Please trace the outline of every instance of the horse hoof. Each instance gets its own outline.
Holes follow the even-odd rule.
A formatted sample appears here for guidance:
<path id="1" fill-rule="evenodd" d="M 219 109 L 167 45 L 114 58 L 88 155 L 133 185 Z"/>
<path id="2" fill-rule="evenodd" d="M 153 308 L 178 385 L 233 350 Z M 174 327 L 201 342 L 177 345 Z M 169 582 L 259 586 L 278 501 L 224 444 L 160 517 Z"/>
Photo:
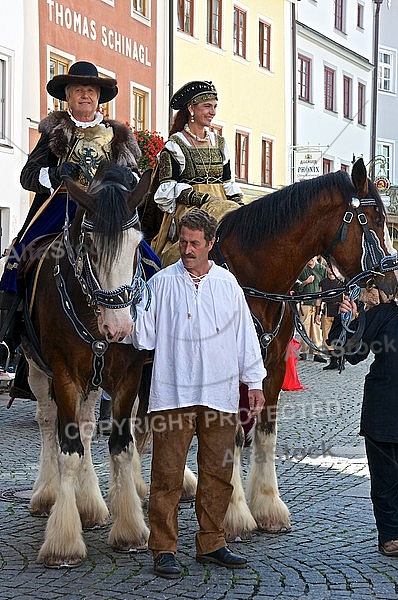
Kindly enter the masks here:
<path id="1" fill-rule="evenodd" d="M 148 547 L 147 543 L 142 545 L 126 545 L 112 546 L 112 548 L 115 552 L 129 554 L 139 553 L 143 553 L 148 551 Z"/>
<path id="2" fill-rule="evenodd" d="M 43 563 L 46 568 L 52 569 L 75 568 L 81 565 L 83 561 L 80 557 L 75 559 L 71 558 L 69 559 L 65 559 L 61 560 L 53 559 L 44 560 Z"/>
<path id="3" fill-rule="evenodd" d="M 228 544 L 229 543 L 233 542 L 238 543 L 246 543 L 251 541 L 252 540 L 252 536 L 250 531 L 245 531 L 241 532 L 237 533 L 239 534 L 234 534 L 226 532 L 225 534 L 225 538 Z"/>
<path id="4" fill-rule="evenodd" d="M 105 527 L 108 523 L 108 521 L 105 521 L 101 523 L 89 523 L 89 522 L 82 524 L 82 529 L 85 531 L 90 531 L 100 529 Z"/>
<path id="5" fill-rule="evenodd" d="M 258 524 L 258 529 L 263 532 L 273 534 L 282 534 L 291 532 L 292 529 L 291 526 L 279 525 L 274 525 Z"/>
<path id="6" fill-rule="evenodd" d="M 34 509 L 36 510 L 30 509 L 29 512 L 32 517 L 42 518 L 46 518 L 49 516 L 49 512 L 42 510 Z"/>

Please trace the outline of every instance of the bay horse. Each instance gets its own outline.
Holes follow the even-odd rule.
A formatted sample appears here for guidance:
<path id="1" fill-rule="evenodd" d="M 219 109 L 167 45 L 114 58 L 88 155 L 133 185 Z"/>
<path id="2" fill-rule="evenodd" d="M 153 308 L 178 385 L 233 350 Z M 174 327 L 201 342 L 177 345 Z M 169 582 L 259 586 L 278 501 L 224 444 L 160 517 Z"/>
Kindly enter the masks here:
<path id="1" fill-rule="evenodd" d="M 364 271 L 386 294 L 393 294 L 398 283 L 393 270 L 397 268 L 395 254 L 386 225 L 386 213 L 378 191 L 368 178 L 363 160 L 359 159 L 353 166 L 351 175 L 342 171 L 295 183 L 226 214 L 220 222 L 212 258 L 230 270 L 246 292 L 251 311 L 262 327 L 267 344 L 265 365 L 268 373 L 263 385 L 266 404 L 255 426 L 246 501 L 236 460 L 233 478 L 234 491 L 224 523 L 228 539 L 243 538 L 256 528 L 270 532 L 290 531 L 290 512 L 279 496 L 275 465 L 275 453 L 277 430 L 277 404 L 286 368 L 286 350 L 294 331 L 294 323 L 289 303 L 280 301 L 291 297 L 290 292 L 308 260 L 322 254 L 329 262 L 333 261 L 343 275 L 349 279 Z"/>
<path id="2" fill-rule="evenodd" d="M 65 179 L 69 196 L 77 203 L 76 216 L 70 225 L 66 220 L 63 232 L 47 248 L 42 257 L 33 282 L 33 290 L 25 304 L 25 331 L 22 337 L 22 347 L 29 364 L 29 384 L 37 400 L 36 416 L 42 437 L 40 465 L 30 504 L 31 514 L 40 516 L 49 514 L 44 541 L 37 559 L 48 567 L 72 567 L 80 564 L 87 554 L 82 529 L 106 525 L 110 511 L 101 494 L 91 458 L 91 442 L 95 426 L 94 407 L 103 387 L 111 396 L 114 425 L 109 440 L 110 463 L 109 506 L 113 521 L 109 536 L 109 544 L 118 551 L 145 550 L 149 531 L 144 520 L 141 501 L 146 493 L 146 486 L 139 472 L 139 459 L 131 429 L 130 415 L 139 387 L 145 354 L 121 342 L 132 330 L 135 305 L 140 299 L 145 283 L 141 277 L 139 247 L 142 237 L 136 210 L 148 189 L 150 172 L 145 173 L 132 191 L 126 168 L 105 163 L 101 165 L 87 192 L 70 179 Z"/>

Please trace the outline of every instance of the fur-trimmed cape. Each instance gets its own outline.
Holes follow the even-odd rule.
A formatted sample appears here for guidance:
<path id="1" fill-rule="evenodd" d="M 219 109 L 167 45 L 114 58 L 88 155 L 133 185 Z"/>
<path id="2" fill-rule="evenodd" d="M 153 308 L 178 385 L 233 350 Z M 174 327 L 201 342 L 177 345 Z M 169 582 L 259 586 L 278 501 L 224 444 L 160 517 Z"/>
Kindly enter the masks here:
<path id="1" fill-rule="evenodd" d="M 54 111 L 41 121 L 38 128 L 39 132 L 48 136 L 50 149 L 57 157 L 61 158 L 65 156 L 70 146 L 75 134 L 77 127 L 71 119 L 67 111 Z M 134 134 L 127 126 L 115 120 L 104 119 L 103 124 L 107 127 L 112 127 L 114 133 L 114 137 L 111 144 L 112 159 L 118 164 L 131 167 L 138 170 L 138 161 L 141 155 L 139 147 Z"/>

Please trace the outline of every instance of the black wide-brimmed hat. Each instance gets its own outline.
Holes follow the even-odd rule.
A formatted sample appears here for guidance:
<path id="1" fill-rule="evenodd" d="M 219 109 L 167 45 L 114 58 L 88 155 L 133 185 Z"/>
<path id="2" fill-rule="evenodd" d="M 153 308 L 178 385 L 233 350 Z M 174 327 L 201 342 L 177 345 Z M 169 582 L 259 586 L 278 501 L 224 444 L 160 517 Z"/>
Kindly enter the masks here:
<path id="1" fill-rule="evenodd" d="M 94 64 L 84 61 L 80 61 L 71 65 L 67 74 L 55 75 L 47 84 L 47 90 L 50 95 L 60 100 L 66 100 L 65 89 L 66 85 L 83 85 L 96 86 L 100 88 L 99 104 L 106 103 L 113 99 L 118 94 L 117 81 L 109 77 L 99 77 L 97 69 Z"/>
<path id="2" fill-rule="evenodd" d="M 178 110 L 189 104 L 197 104 L 209 100 L 218 100 L 216 88 L 211 81 L 191 81 L 182 86 L 172 97 L 170 103 L 170 107 L 175 110 Z"/>

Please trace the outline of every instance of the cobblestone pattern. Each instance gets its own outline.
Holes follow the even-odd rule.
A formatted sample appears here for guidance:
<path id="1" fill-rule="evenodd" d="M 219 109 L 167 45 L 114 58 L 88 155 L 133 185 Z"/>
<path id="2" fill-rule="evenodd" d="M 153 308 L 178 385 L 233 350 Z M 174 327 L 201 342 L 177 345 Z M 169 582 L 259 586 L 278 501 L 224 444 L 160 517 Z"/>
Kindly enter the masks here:
<path id="1" fill-rule="evenodd" d="M 281 535 L 255 533 L 251 542 L 230 546 L 249 558 L 250 566 L 247 570 L 228 571 L 214 566 L 205 566 L 195 563 L 194 536 L 196 522 L 193 505 L 182 506 L 179 514 L 180 522 L 179 559 L 184 568 L 183 579 L 170 581 L 154 577 L 149 553 L 134 555 L 115 554 L 107 545 L 107 528 L 84 533 L 89 557 L 80 567 L 70 570 L 48 570 L 35 562 L 44 533 L 46 520 L 31 517 L 28 512 L 27 498 L 35 478 L 40 447 L 38 429 L 34 416 L 34 402 L 17 400 L 10 410 L 6 409 L 7 396 L 0 396 L 1 433 L 0 444 L 0 600 L 22 599 L 53 600 L 64 598 L 69 600 L 147 598 L 156 600 L 173 598 L 217 600 L 226 598 L 239 600 L 288 598 L 314 600 L 339 600 L 394 599 L 398 597 L 398 559 L 384 557 L 377 552 L 376 533 L 369 495 L 369 482 L 362 440 L 357 434 L 363 381 L 368 364 L 347 368 L 341 375 L 334 371 L 323 372 L 321 363 L 299 362 L 301 382 L 309 388 L 305 391 L 282 393 L 279 410 L 278 450 L 277 470 L 281 495 L 292 511 L 292 533 Z M 93 455 L 102 490 L 106 493 L 108 481 L 107 438 L 99 438 L 93 442 Z M 150 454 L 143 456 L 144 473 L 148 482 Z M 250 450 L 245 449 L 242 470 L 246 476 Z M 196 471 L 194 446 L 189 455 L 190 466 Z"/>

